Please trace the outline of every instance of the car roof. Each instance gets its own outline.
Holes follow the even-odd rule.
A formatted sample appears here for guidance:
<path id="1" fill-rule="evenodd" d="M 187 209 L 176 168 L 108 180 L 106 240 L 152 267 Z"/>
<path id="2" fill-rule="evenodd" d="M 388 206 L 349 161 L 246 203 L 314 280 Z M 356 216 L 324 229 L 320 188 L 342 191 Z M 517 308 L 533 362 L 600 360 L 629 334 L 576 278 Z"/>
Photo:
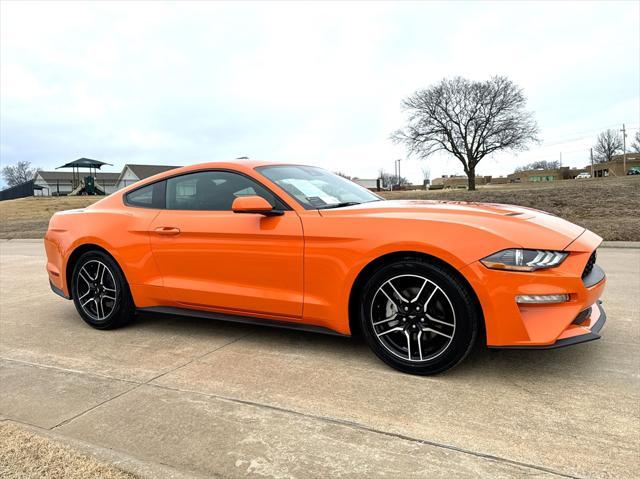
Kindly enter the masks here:
<path id="1" fill-rule="evenodd" d="M 199 163 L 193 164 L 181 167 L 177 167 L 154 175 L 146 178 L 121 190 L 125 193 L 130 190 L 173 176 L 200 170 L 213 169 L 231 169 L 246 173 L 258 167 L 267 166 L 305 166 L 305 165 L 290 163 L 265 161 L 249 159 L 242 159 L 238 158 L 233 160 Z"/>
<path id="2" fill-rule="evenodd" d="M 251 159 L 234 159 L 230 160 L 209 162 L 198 163 L 185 166 L 179 169 L 201 169 L 227 167 L 236 167 L 240 169 L 253 169 L 258 167 L 267 166 L 292 165 L 294 163 L 289 163 L 268 161 Z"/>
<path id="3" fill-rule="evenodd" d="M 209 162 L 198 163 L 177 168 L 171 170 L 154 176 L 156 178 L 171 176 L 177 174 L 206 169 L 215 169 L 219 168 L 236 169 L 240 171 L 252 170 L 259 167 L 268 166 L 310 166 L 305 164 L 295 163 L 278 162 L 250 159 L 233 159 L 233 160 Z"/>

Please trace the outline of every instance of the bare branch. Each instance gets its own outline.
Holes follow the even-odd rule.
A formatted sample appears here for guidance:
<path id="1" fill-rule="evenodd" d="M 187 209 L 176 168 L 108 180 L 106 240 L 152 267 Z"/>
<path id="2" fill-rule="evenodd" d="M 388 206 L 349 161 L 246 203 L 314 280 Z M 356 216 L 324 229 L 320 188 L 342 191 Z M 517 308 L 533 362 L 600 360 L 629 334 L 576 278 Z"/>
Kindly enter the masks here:
<path id="1" fill-rule="evenodd" d="M 21 161 L 13 165 L 8 165 L 3 167 L 1 173 L 4 180 L 7 184 L 10 187 L 18 185 L 34 179 L 37 169 L 31 167 L 31 163 L 27 161 Z"/>
<path id="2" fill-rule="evenodd" d="M 521 89 L 505 77 L 496 76 L 487 81 L 475 82 L 459 77 L 444 80 L 428 89 L 418 91 L 403 100 L 402 107 L 408 114 L 408 124 L 404 129 L 396 131 L 392 136 L 393 142 L 405 144 L 410 155 L 425 159 L 438 151 L 448 151 L 460 161 L 469 179 L 469 189 L 475 189 L 475 168 L 484 157 L 499 150 L 524 150 L 531 141 L 537 141 L 538 130 L 532 113 L 525 109 L 526 99 Z"/>
<path id="3" fill-rule="evenodd" d="M 611 161 L 614 155 L 622 152 L 623 146 L 623 141 L 621 136 L 615 130 L 608 129 L 599 134 L 597 138 L 596 143 L 593 148 L 594 152 L 594 158 L 597 163 L 608 161 Z"/>

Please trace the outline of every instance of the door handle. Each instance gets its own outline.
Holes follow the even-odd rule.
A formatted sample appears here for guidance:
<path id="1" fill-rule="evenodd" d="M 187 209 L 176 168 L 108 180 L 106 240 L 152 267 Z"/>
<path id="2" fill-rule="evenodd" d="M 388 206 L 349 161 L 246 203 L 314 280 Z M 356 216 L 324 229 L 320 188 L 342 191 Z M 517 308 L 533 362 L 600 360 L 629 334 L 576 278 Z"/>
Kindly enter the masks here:
<path id="1" fill-rule="evenodd" d="M 156 234 L 168 236 L 172 236 L 177 235 L 180 233 L 180 229 L 176 227 L 156 227 L 154 231 Z"/>

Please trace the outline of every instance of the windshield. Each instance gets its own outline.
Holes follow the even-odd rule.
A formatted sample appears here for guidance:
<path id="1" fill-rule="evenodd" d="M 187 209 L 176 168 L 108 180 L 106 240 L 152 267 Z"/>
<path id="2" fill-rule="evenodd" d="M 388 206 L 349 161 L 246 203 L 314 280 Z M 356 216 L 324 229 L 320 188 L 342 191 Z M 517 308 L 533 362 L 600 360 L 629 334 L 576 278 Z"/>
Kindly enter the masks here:
<path id="1" fill-rule="evenodd" d="M 281 165 L 277 166 L 267 166 L 256 168 L 259 172 L 287 192 L 307 209 L 317 209 L 332 208 L 382 200 L 379 196 L 349 180 L 320 168 L 315 167 L 292 165 Z"/>

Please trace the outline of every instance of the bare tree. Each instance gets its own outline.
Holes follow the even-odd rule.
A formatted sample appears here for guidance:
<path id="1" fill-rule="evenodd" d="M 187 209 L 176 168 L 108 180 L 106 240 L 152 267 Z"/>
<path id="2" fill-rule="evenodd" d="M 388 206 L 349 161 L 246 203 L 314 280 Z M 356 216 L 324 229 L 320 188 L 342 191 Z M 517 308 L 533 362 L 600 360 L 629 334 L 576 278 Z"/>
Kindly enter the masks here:
<path id="1" fill-rule="evenodd" d="M 616 130 L 607 129 L 598 135 L 596 142 L 593 148 L 594 152 L 594 158 L 597 163 L 611 161 L 615 154 L 622 151 L 623 147 L 623 140 Z"/>
<path id="2" fill-rule="evenodd" d="M 640 130 L 637 130 L 634 136 L 634 141 L 631 146 L 632 151 L 635 152 L 640 153 Z"/>
<path id="3" fill-rule="evenodd" d="M 553 169 L 558 169 L 562 166 L 560 161 L 558 160 L 549 161 L 545 160 L 540 160 L 515 168 L 514 172 L 519 172 L 538 169 L 550 170 Z"/>
<path id="4" fill-rule="evenodd" d="M 420 90 L 402 101 L 403 109 L 409 113 L 407 128 L 394 132 L 392 139 L 407 146 L 409 154 L 424 159 L 437 151 L 444 150 L 454 155 L 462 164 L 468 179 L 469 190 L 475 190 L 476 165 L 486 156 L 501 150 L 525 150 L 530 141 L 537 141 L 537 127 L 532 113 L 525 110 L 526 99 L 521 89 L 505 77 L 495 76 L 489 80 L 477 82 L 458 77 L 443 80 L 439 83 L 424 90 Z"/>
<path id="5" fill-rule="evenodd" d="M 431 171 L 429 167 L 427 166 L 422 166 L 421 169 L 422 174 L 423 178 L 423 181 L 429 181 L 430 179 L 430 175 Z"/>
<path id="6" fill-rule="evenodd" d="M 11 187 L 29 181 L 33 179 L 38 169 L 31 167 L 31 163 L 27 161 L 19 161 L 17 164 L 4 166 L 1 173 L 4 180 L 10 188 Z"/>
<path id="7" fill-rule="evenodd" d="M 349 180 L 352 180 L 353 178 L 345 173 L 341 171 L 335 171 L 334 173 L 337 175 Z"/>
<path id="8" fill-rule="evenodd" d="M 411 185 L 408 179 L 404 177 L 397 178 L 398 176 L 387 172 L 383 169 L 379 169 L 379 178 L 381 181 L 381 188 L 387 189 L 393 187 L 404 186 Z"/>

